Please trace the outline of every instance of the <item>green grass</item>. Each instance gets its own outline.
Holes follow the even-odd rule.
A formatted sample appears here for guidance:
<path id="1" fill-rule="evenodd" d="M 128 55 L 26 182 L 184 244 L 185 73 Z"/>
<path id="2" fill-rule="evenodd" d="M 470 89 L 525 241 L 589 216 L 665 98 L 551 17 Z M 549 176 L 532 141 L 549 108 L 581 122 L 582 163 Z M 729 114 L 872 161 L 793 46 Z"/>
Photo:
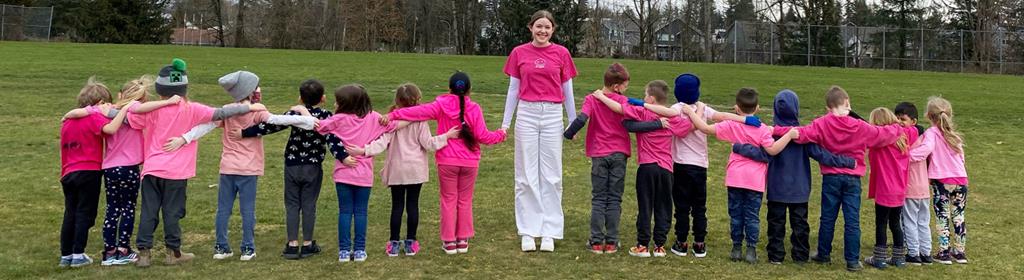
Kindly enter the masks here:
<path id="1" fill-rule="evenodd" d="M 791 88 L 803 97 L 804 124 L 824 112 L 823 93 L 831 84 L 841 85 L 850 92 L 854 109 L 866 113 L 876 106 L 892 107 L 899 101 L 913 101 L 923 110 L 927 96 L 942 95 L 954 103 L 961 131 L 966 135 L 967 165 L 972 184 L 968 210 L 971 264 L 865 271 L 858 274 L 845 273 L 841 264 L 841 233 L 836 234 L 834 265 L 751 265 L 728 262 L 727 252 L 730 245 L 723 174 L 728 151 L 726 144 L 711 140 L 711 166 L 709 170 L 709 258 L 703 259 L 672 257 L 653 259 L 631 258 L 624 251 L 613 256 L 589 254 L 583 246 L 588 234 L 590 185 L 589 176 L 590 161 L 583 155 L 583 140 L 566 142 L 564 150 L 564 188 L 565 236 L 555 253 L 520 253 L 513 212 L 512 141 L 485 149 L 475 196 L 477 234 L 470 254 L 446 257 L 439 250 L 436 176 L 434 172 L 422 195 L 420 238 L 425 250 L 417 257 L 386 258 L 382 253 L 387 236 L 390 195 L 385 187 L 376 185 L 371 196 L 367 262 L 340 264 L 335 259 L 337 195 L 329 183 L 324 185 L 315 237 L 326 247 L 323 255 L 300 261 L 286 261 L 278 256 L 285 240 L 282 188 L 282 153 L 286 135 L 266 136 L 266 174 L 259 182 L 256 236 L 259 257 L 252 263 L 212 260 L 216 188 L 207 187 L 217 183 L 220 130 L 208 135 L 200 146 L 197 176 L 190 181 L 188 215 L 182 222 L 185 250 L 198 254 L 194 263 L 179 267 L 163 266 L 161 252 L 152 268 L 90 266 L 82 269 L 57 269 L 59 227 L 63 211 L 59 177 L 59 116 L 75 106 L 75 95 L 88 77 L 95 75 L 116 91 L 120 84 L 142 74 L 154 74 L 174 56 L 189 61 L 190 95 L 195 101 L 217 106 L 231 101 L 215 82 L 219 76 L 241 68 L 260 74 L 266 105 L 277 113 L 296 102 L 298 84 L 306 78 L 317 77 L 330 88 L 353 82 L 367 86 L 377 110 L 384 110 L 392 100 L 391 90 L 402 82 L 418 83 L 429 100 L 446 89 L 448 75 L 457 69 L 468 72 L 474 80 L 474 100 L 482 104 L 491 129 L 499 126 L 508 78 L 500 71 L 505 57 L 457 56 L 151 46 L 3 42 L 0 46 L 0 125 L 9 129 L 0 136 L 0 146 L 7 148 L 0 159 L 0 278 L 198 277 L 203 278 L 316 278 L 360 276 L 378 278 L 648 278 L 714 277 L 729 278 L 834 278 L 857 277 L 939 278 L 952 274 L 1002 278 L 1024 277 L 1024 260 L 1020 182 L 1024 180 L 1019 159 L 1024 157 L 1020 93 L 1024 85 L 1022 77 L 1006 76 L 850 69 L 632 61 L 623 61 L 633 75 L 632 97 L 641 95 L 643 83 L 656 79 L 672 80 L 680 72 L 694 72 L 703 78 L 704 101 L 721 109 L 728 108 L 738 87 L 755 87 L 762 93 L 762 119 L 770 120 L 771 97 L 780 89 Z M 578 101 L 584 93 L 600 86 L 602 74 L 610 59 L 576 59 L 580 74 L 575 82 Z M 621 238 L 626 245 L 635 238 L 635 196 L 633 179 L 634 161 L 629 162 Z M 873 202 L 863 199 L 861 254 L 866 257 L 874 243 Z M 815 176 L 810 213 L 813 245 L 816 241 L 820 177 Z M 87 250 L 95 257 L 102 248 L 99 217 Z M 238 214 L 232 216 L 232 247 L 240 238 Z M 764 260 L 764 228 L 759 253 Z"/>

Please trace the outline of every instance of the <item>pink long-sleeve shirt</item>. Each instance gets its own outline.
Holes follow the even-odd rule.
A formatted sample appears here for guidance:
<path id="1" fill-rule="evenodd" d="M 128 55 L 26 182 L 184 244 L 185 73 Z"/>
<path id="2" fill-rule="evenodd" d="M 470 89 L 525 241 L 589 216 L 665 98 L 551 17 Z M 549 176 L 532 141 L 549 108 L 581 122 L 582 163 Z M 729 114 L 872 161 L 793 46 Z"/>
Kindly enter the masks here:
<path id="1" fill-rule="evenodd" d="M 894 144 L 869 149 L 868 157 L 869 157 L 871 171 L 869 179 L 869 185 L 868 198 L 874 198 L 878 205 L 889 207 L 898 207 L 904 205 L 904 200 L 906 197 L 906 190 L 908 182 L 910 160 L 907 152 L 902 151 Z M 903 128 L 900 134 L 907 136 L 907 144 L 909 148 L 918 140 L 917 128 L 913 126 L 908 126 Z"/>
<path id="2" fill-rule="evenodd" d="M 446 93 L 437 97 L 433 102 L 395 110 L 389 114 L 390 118 L 397 120 L 416 121 L 437 120 L 437 134 L 442 134 L 454 127 L 461 126 L 459 96 L 450 93 Z M 435 160 L 437 165 L 448 165 L 474 168 L 479 166 L 481 154 L 480 148 L 475 150 L 468 148 L 461 138 L 449 138 L 447 146 L 435 152 Z M 506 136 L 504 131 L 492 131 L 488 130 L 483 116 L 481 107 L 467 96 L 464 99 L 464 119 L 469 126 L 472 134 L 476 137 L 478 143 L 490 145 L 499 143 L 505 140 Z"/>
<path id="3" fill-rule="evenodd" d="M 396 126 L 393 121 L 386 126 L 379 125 L 381 114 L 372 111 L 362 118 L 352 114 L 338 113 L 327 119 L 320 121 L 320 127 L 316 130 L 322 134 L 333 134 L 342 140 L 346 145 L 363 146 L 378 138 L 385 133 L 395 130 Z M 357 167 L 349 167 L 340 162 L 345 159 L 336 159 L 333 174 L 334 182 L 363 187 L 372 187 L 374 179 L 373 156 L 361 156 L 353 156 L 358 162 Z"/>
<path id="4" fill-rule="evenodd" d="M 841 174 L 859 176 L 864 176 L 867 168 L 864 161 L 865 153 L 868 148 L 885 146 L 894 143 L 902 130 L 901 125 L 897 124 L 886 126 L 875 126 L 848 116 L 838 116 L 830 113 L 813 121 L 809 125 L 798 128 L 800 136 L 794 141 L 801 144 L 813 142 L 818 144 L 834 154 L 855 158 L 856 165 L 854 169 L 839 168 L 820 165 L 821 174 Z"/>
<path id="5" fill-rule="evenodd" d="M 402 185 L 419 184 L 427 182 L 429 177 L 428 170 L 428 161 L 426 157 L 426 152 L 441 149 L 447 145 L 448 139 L 446 135 L 431 136 L 429 125 L 425 122 L 417 122 L 411 124 L 407 127 L 385 134 L 365 147 L 365 153 L 372 156 L 387 151 L 386 159 L 380 173 L 382 183 L 389 186 L 396 185 Z"/>
<path id="6" fill-rule="evenodd" d="M 953 178 L 962 179 L 963 184 L 966 184 L 967 173 L 966 171 L 964 154 L 955 152 L 945 141 L 941 132 L 938 128 L 933 126 L 925 131 L 920 141 L 920 144 L 910 150 L 910 157 L 911 161 L 924 161 L 930 157 L 930 162 L 928 165 L 928 178 L 941 180 Z M 962 144 L 960 148 L 962 152 Z"/>

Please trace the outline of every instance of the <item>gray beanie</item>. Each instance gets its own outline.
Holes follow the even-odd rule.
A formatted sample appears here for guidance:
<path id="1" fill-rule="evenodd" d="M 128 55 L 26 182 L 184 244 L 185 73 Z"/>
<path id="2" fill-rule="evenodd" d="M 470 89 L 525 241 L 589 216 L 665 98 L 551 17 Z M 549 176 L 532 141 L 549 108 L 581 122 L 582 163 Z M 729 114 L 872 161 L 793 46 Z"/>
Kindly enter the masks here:
<path id="1" fill-rule="evenodd" d="M 155 81 L 155 88 L 158 95 L 165 97 L 169 97 L 175 95 L 186 96 L 187 92 L 188 81 L 185 61 L 178 58 L 174 58 L 171 65 L 164 66 L 159 72 L 157 78 Z"/>
<path id="2" fill-rule="evenodd" d="M 233 98 L 235 102 L 239 101 L 248 97 L 255 91 L 259 84 L 259 77 L 252 72 L 244 71 L 238 71 L 226 75 L 220 78 L 218 82 L 224 89 Z"/>

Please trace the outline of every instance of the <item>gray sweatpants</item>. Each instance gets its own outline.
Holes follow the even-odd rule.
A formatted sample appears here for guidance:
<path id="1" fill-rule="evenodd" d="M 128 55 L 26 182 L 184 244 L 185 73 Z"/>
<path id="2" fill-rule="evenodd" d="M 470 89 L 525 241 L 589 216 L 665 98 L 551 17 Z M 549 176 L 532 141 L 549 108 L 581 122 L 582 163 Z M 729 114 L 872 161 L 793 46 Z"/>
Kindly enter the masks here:
<path id="1" fill-rule="evenodd" d="M 619 238 L 619 223 L 622 209 L 621 205 L 625 182 L 624 181 L 627 156 L 622 153 L 614 153 L 604 157 L 592 158 L 592 170 L 591 174 L 592 184 L 592 207 L 590 223 L 591 234 L 590 239 L 591 244 L 618 244 Z"/>
<path id="2" fill-rule="evenodd" d="M 931 203 L 930 199 L 913 199 L 907 198 L 902 213 L 902 227 L 904 232 L 908 255 L 913 256 L 929 255 L 931 252 L 931 236 L 930 227 Z"/>
<path id="3" fill-rule="evenodd" d="M 177 251 L 181 246 L 181 232 L 179 220 L 186 216 L 186 194 L 187 180 L 177 180 L 160 178 L 152 175 L 146 175 L 143 179 L 141 185 L 141 202 L 139 223 L 137 232 L 136 245 L 140 250 L 153 248 L 154 243 L 153 236 L 162 215 L 163 219 L 164 239 L 166 247 Z"/>
<path id="4" fill-rule="evenodd" d="M 320 194 L 323 175 L 322 166 L 319 164 L 304 164 L 306 165 L 285 166 L 284 171 L 284 201 L 286 213 L 286 229 L 288 241 L 298 240 L 299 225 L 301 221 L 304 241 L 312 241 L 316 218 L 316 205 Z"/>

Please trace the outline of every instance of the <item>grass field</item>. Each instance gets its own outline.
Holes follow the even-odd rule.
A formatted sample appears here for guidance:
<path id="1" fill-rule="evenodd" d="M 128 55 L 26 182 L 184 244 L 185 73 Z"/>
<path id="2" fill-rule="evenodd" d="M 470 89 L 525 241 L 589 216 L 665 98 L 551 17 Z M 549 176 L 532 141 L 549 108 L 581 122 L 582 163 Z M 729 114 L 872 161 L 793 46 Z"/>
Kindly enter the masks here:
<path id="1" fill-rule="evenodd" d="M 188 216 L 183 220 L 184 250 L 198 254 L 194 263 L 174 268 L 162 265 L 162 250 L 151 268 L 89 266 L 81 269 L 61 269 L 57 267 L 59 229 L 63 208 L 59 177 L 59 118 L 75 105 L 75 95 L 88 76 L 95 75 L 115 90 L 123 83 L 142 74 L 154 74 L 174 56 L 189 61 L 190 98 L 206 104 L 221 105 L 231 100 L 215 82 L 221 75 L 244 68 L 261 76 L 265 102 L 273 112 L 281 112 L 296 102 L 298 83 L 314 76 L 331 88 L 356 81 L 369 88 L 376 110 L 385 110 L 392 100 L 391 90 L 402 82 L 414 82 L 422 88 L 428 101 L 446 89 L 448 76 L 457 68 L 473 76 L 474 100 L 482 104 L 490 128 L 498 127 L 508 78 L 500 72 L 505 57 L 457 56 L 151 46 L 2 42 L 0 46 L 0 122 L 8 131 L 0 136 L 0 146 L 9 150 L 0 154 L 0 278 L 190 278 L 297 278 L 358 277 L 385 278 L 747 278 L 943 278 L 954 273 L 999 279 L 1024 278 L 1024 213 L 1019 183 L 1024 180 L 1019 159 L 1024 157 L 1020 94 L 1024 93 L 1024 77 L 1007 76 L 822 68 L 631 61 L 622 61 L 634 75 L 630 96 L 642 96 L 642 85 L 652 79 L 672 80 L 680 72 L 694 72 L 703 78 L 704 101 L 722 110 L 730 106 L 737 88 L 747 86 L 761 91 L 762 119 L 770 122 L 770 100 L 779 89 L 790 88 L 802 96 L 803 123 L 824 112 L 823 92 L 833 83 L 849 90 L 855 111 L 866 113 L 878 106 L 892 107 L 899 101 L 913 101 L 923 111 L 927 96 L 941 95 L 953 102 L 959 127 L 966 136 L 967 166 L 972 185 L 967 213 L 971 264 L 880 270 L 869 269 L 857 274 L 846 273 L 841 264 L 841 230 L 837 232 L 833 265 L 769 265 L 765 261 L 763 217 L 759 264 L 732 263 L 726 259 L 730 245 L 723 174 L 728 151 L 725 143 L 711 141 L 711 166 L 709 170 L 709 256 L 704 259 L 674 256 L 651 259 L 630 258 L 624 250 L 615 255 L 593 255 L 584 249 L 589 227 L 590 163 L 583 153 L 583 140 L 566 142 L 564 150 L 564 203 L 566 239 L 559 242 L 555 253 L 520 253 L 513 212 L 512 140 L 484 150 L 475 200 L 477 234 L 469 254 L 448 256 L 439 251 L 436 173 L 422 194 L 420 237 L 425 250 L 419 256 L 390 258 L 383 255 L 391 194 L 378 183 L 371 194 L 368 239 L 369 261 L 339 264 L 336 258 L 337 195 L 329 183 L 322 188 L 316 236 L 326 253 L 299 261 L 287 261 L 278 256 L 285 240 L 282 180 L 284 134 L 265 137 L 266 173 L 259 181 L 256 235 L 259 256 L 252 263 L 211 259 L 221 131 L 216 131 L 201 142 L 197 176 L 189 182 Z M 577 59 L 576 102 L 590 89 L 598 88 L 608 59 Z M 636 207 L 633 174 L 637 163 L 629 161 L 621 235 L 624 245 L 635 239 Z M 873 206 L 863 195 L 861 255 L 866 257 L 874 243 Z M 817 234 L 820 176 L 815 175 L 810 211 L 812 252 Z M 91 233 L 87 252 L 97 259 L 102 247 L 101 216 Z M 232 216 L 231 246 L 236 247 L 240 237 L 238 213 Z"/>

